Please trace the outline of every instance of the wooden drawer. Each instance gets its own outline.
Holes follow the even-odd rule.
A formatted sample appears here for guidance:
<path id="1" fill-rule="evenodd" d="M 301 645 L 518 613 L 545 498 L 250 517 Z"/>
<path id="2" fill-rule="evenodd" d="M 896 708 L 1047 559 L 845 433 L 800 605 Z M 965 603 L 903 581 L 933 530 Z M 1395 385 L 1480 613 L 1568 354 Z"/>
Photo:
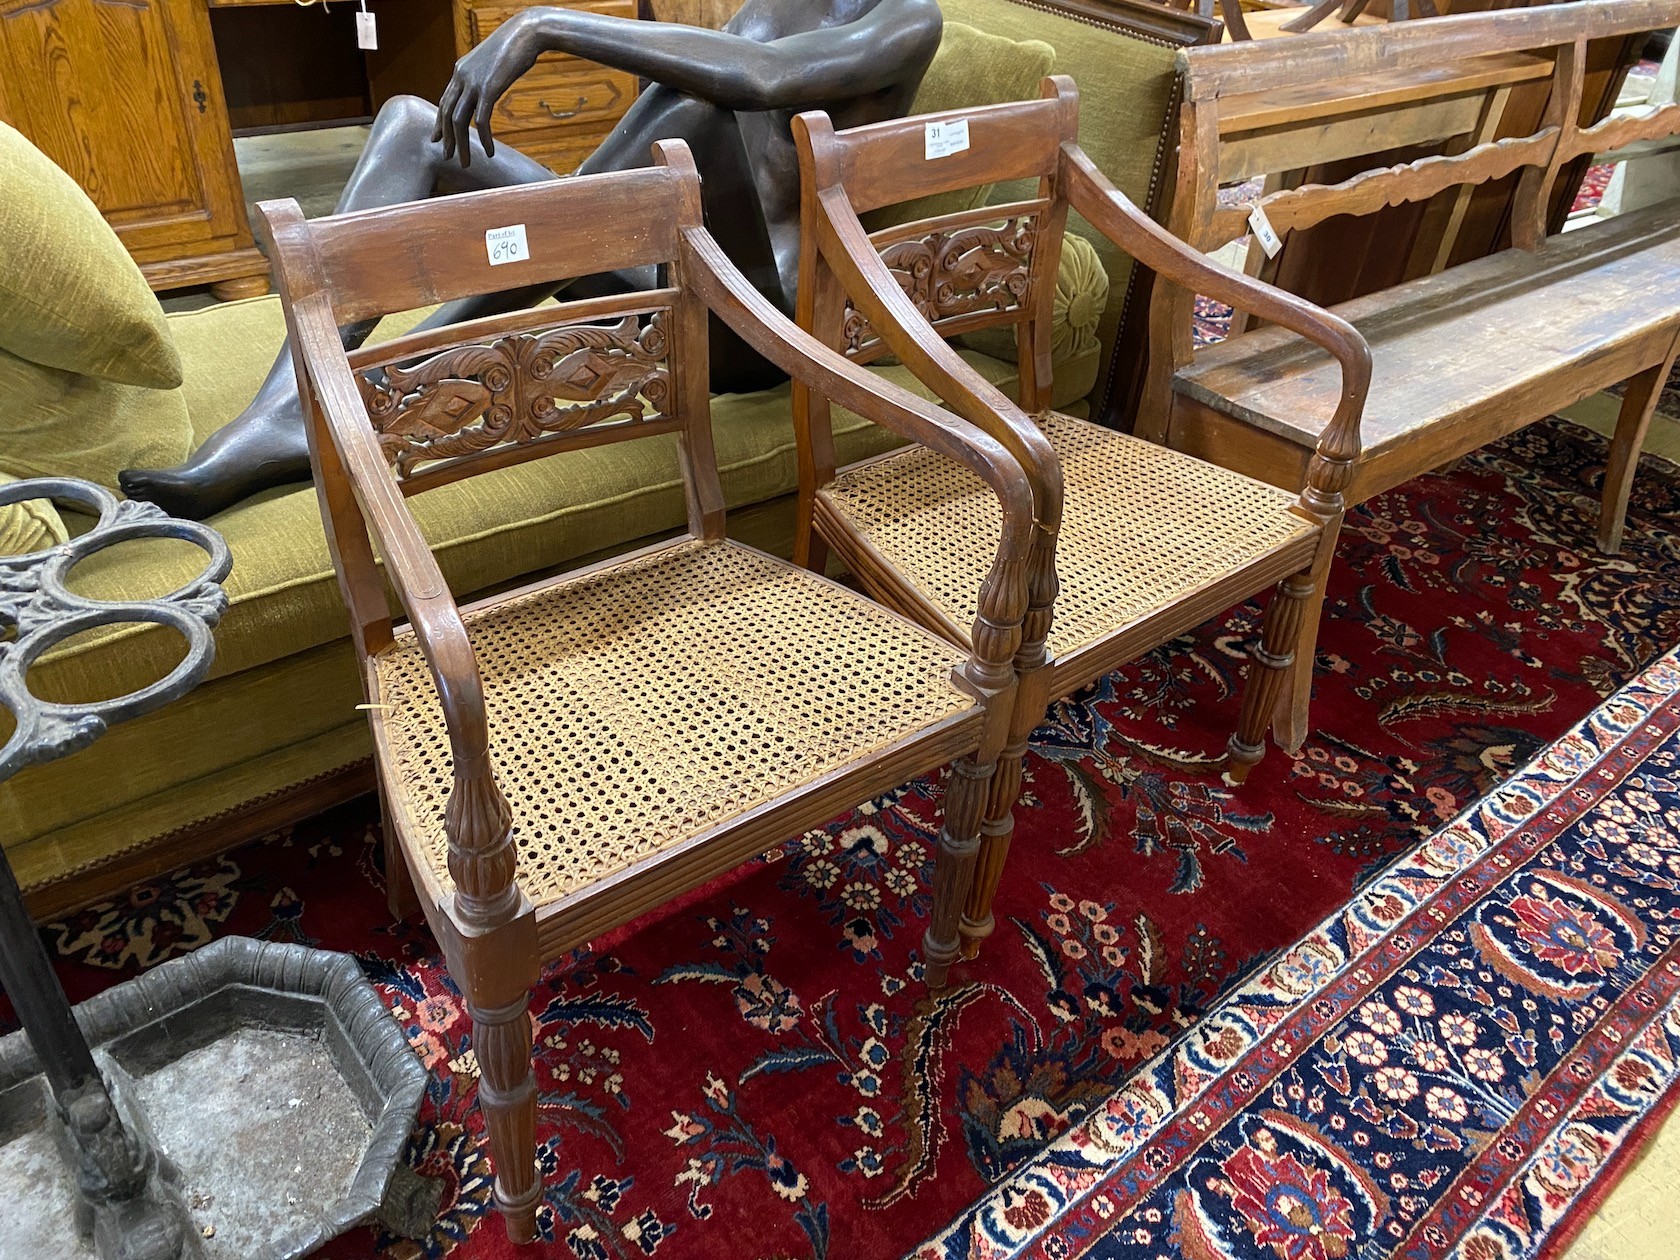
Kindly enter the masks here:
<path id="1" fill-rule="evenodd" d="M 475 46 L 499 25 L 532 5 L 514 3 L 510 4 L 474 5 L 470 10 L 469 27 L 472 42 Z M 569 0 L 559 7 L 629 19 L 637 17 L 637 0 Z"/>
<path id="2" fill-rule="evenodd" d="M 567 173 L 596 148 L 636 98 L 638 85 L 635 76 L 566 54 L 548 53 L 504 95 L 492 112 L 492 130 L 513 146 L 559 173 Z M 515 3 L 477 4 L 457 13 L 457 38 L 472 47 L 530 5 Z M 630 20 L 637 18 L 637 0 L 562 0 L 566 8 Z"/>
<path id="3" fill-rule="evenodd" d="M 546 57 L 498 102 L 492 113 L 492 129 L 498 134 L 507 134 L 516 147 L 518 133 L 555 128 L 586 129 L 598 137 L 608 132 L 636 96 L 636 79 L 631 75 L 565 56 L 550 66 Z"/>

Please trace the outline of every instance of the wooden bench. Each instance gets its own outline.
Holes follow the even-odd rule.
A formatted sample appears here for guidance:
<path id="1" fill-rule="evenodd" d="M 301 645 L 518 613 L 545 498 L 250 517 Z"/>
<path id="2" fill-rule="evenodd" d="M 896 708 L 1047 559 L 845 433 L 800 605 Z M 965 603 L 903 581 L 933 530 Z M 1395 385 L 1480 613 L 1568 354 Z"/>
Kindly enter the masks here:
<path id="1" fill-rule="evenodd" d="M 1360 430 L 1364 442 L 1345 501 L 1356 504 L 1619 382 L 1628 382 L 1604 480 L 1599 546 L 1618 551 L 1636 458 L 1680 338 L 1680 202 L 1659 205 L 1563 235 L 1546 236 L 1548 209 L 1559 174 L 1573 162 L 1635 141 L 1680 134 L 1680 105 L 1584 126 L 1580 122 L 1588 43 L 1680 24 L 1680 0 L 1593 0 L 1302 36 L 1286 42 L 1229 45 L 1181 53 L 1186 76 L 1174 228 L 1183 240 L 1235 239 L 1245 233 L 1250 206 L 1217 206 L 1221 169 L 1218 117 L 1222 99 L 1359 76 L 1416 69 L 1473 56 L 1542 53 L 1553 59 L 1551 99 L 1536 131 L 1361 174 L 1336 185 L 1305 185 L 1259 198 L 1280 237 L 1338 215 L 1364 215 L 1388 206 L 1462 196 L 1477 185 L 1517 175 L 1509 249 L 1334 307 L 1369 341 L 1374 372 Z M 1249 331 L 1196 353 L 1190 342 L 1190 294 L 1160 279 L 1152 306 L 1152 366 L 1143 417 L 1156 419 L 1144 436 L 1282 486 L 1296 489 L 1344 388 L 1337 363 L 1316 346 L 1276 326 Z M 1311 662 L 1299 662 L 1287 720 L 1280 712 L 1277 729 L 1286 748 L 1304 738 Z M 1318 577 L 1314 618 L 1322 598 L 1327 568 Z"/>

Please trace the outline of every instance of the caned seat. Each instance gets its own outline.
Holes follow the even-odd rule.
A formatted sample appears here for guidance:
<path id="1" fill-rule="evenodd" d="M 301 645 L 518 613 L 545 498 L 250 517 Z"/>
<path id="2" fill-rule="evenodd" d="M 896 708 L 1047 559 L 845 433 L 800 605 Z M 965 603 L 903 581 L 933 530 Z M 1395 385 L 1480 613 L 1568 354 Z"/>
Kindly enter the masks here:
<path id="1" fill-rule="evenodd" d="M 836 132 L 824 113 L 801 114 L 793 125 L 805 187 L 798 317 L 818 338 L 860 363 L 893 354 L 948 406 L 1010 448 L 1034 486 L 1035 524 L 1009 739 L 989 798 L 978 868 L 960 928 L 968 957 L 993 929 L 992 902 L 1007 854 L 1026 743 L 1050 704 L 1237 603 L 1275 587 L 1223 769 L 1227 781 L 1240 784 L 1260 758 L 1293 660 L 1311 659 L 1315 629 L 1303 606 L 1334 547 L 1350 460 L 1358 453 L 1358 416 L 1369 374 L 1369 352 L 1354 329 L 1310 304 L 1216 265 L 1162 231 L 1109 183 L 1077 146 L 1077 93 L 1069 79 L 1046 79 L 1042 99 L 884 122 Z M 1049 409 L 1054 279 L 1070 210 L 1153 273 L 1251 311 L 1329 347 L 1346 373 L 1342 402 L 1319 444 L 1302 494 L 1285 491 L 1196 458 Z M 831 550 L 872 595 L 960 645 L 977 618 L 975 596 L 1000 519 L 973 476 L 944 455 L 915 447 L 847 468 L 836 468 L 828 402 L 796 381 L 793 399 L 802 473 L 797 559 L 821 569 Z M 973 371 L 944 339 L 994 326 L 1011 327 L 1017 337 L 1020 397 L 1011 401 Z M 861 216 L 913 199 L 986 185 L 1017 188 L 1030 180 L 1036 195 L 865 231 Z M 965 128 L 967 147 L 930 160 L 926 138 L 936 124 Z"/>
<path id="2" fill-rule="evenodd" d="M 941 989 L 960 950 L 959 921 L 973 876 L 987 797 L 1008 732 L 1034 516 L 1032 487 L 1017 460 L 986 432 L 822 347 L 748 284 L 703 228 L 699 175 L 684 144 L 661 142 L 650 168 L 470 194 L 305 222 L 294 201 L 257 207 L 281 286 L 321 513 L 362 670 L 383 811 L 387 893 L 396 912 L 424 911 L 469 1012 L 498 1207 L 515 1242 L 533 1241 L 542 1194 L 529 996 L 543 963 L 878 795 L 948 765 L 921 957 L 927 986 Z M 711 425 L 706 329 L 714 315 L 773 364 L 857 414 L 963 463 L 996 498 L 991 563 L 976 580 L 973 632 L 960 645 L 822 576 L 729 540 Z M 406 495 L 528 460 L 656 436 L 675 437 L 689 521 L 682 536 L 468 605 L 458 604 L 406 503 Z M 583 274 L 658 267 L 661 287 L 507 310 Z M 377 316 L 442 301 L 440 313 L 398 340 L 347 350 L 340 330 L 371 326 Z M 494 261 L 473 243 L 518 223 L 529 257 Z M 394 620 L 386 581 L 408 621 Z"/>
<path id="3" fill-rule="evenodd" d="M 966 654 L 847 589 L 741 544 L 700 540 L 675 545 L 464 614 L 486 692 L 492 766 L 512 809 L 519 883 L 538 906 L 562 901 L 841 767 L 942 723 L 954 723 L 954 739 L 982 715 L 980 702 L 951 681 Z M 380 708 L 375 708 L 402 828 L 414 833 L 440 883 L 449 884 L 445 813 L 454 771 L 448 735 L 428 665 L 412 634 L 403 634 L 371 660 Z"/>
<path id="4" fill-rule="evenodd" d="M 1299 496 L 1140 439 L 1054 412 L 1031 418 L 1047 436 L 1063 470 L 1065 497 L 1055 559 L 1060 586 L 1046 645 L 1053 660 L 1067 657 L 1176 604 L 1236 569 L 1258 565 L 1281 554 L 1287 562 L 1315 545 L 1317 524 L 1290 511 Z M 984 541 L 998 537 L 1002 522 L 995 497 L 976 476 L 939 453 L 915 446 L 842 471 L 819 494 L 876 551 L 920 590 L 955 629 L 973 624 L 979 586 L 990 558 Z"/>

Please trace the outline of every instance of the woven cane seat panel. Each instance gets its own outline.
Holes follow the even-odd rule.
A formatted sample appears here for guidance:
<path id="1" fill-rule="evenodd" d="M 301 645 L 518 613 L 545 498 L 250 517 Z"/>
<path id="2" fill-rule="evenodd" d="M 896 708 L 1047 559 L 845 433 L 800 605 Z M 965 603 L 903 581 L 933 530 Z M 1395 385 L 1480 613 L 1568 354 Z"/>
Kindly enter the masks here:
<path id="1" fill-rule="evenodd" d="M 1056 559 L 1061 584 L 1048 643 L 1052 657 L 1064 657 L 1317 529 L 1289 510 L 1298 496 L 1147 441 L 1051 411 L 1037 418 L 1062 462 L 1065 495 Z M 978 594 L 1001 534 L 1001 511 L 995 495 L 977 476 L 951 459 L 922 447 L 913 447 L 842 474 L 824 491 L 832 506 L 941 612 L 966 632 L 976 617 Z"/>
<path id="2" fill-rule="evenodd" d="M 976 704 L 950 680 L 963 653 L 854 594 L 778 560 L 727 542 L 678 545 L 466 615 L 486 693 L 494 773 L 513 810 L 520 882 L 534 903 L 547 904 Z M 383 724 L 405 829 L 447 885 L 444 813 L 452 775 L 451 753 L 433 681 L 413 636 L 404 636 L 375 659 Z"/>

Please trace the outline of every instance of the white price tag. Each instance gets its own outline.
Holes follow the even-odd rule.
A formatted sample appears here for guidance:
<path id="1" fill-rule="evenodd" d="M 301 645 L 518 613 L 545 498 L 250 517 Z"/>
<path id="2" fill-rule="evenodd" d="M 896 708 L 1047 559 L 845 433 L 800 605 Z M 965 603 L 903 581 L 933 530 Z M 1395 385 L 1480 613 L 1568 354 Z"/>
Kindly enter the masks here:
<path id="1" fill-rule="evenodd" d="M 938 121 L 925 124 L 925 160 L 933 160 L 966 150 L 970 147 L 968 119 L 959 119 L 951 121 Z"/>
<path id="2" fill-rule="evenodd" d="M 1248 217 L 1249 226 L 1268 258 L 1276 258 L 1282 247 L 1282 242 L 1261 205 L 1256 204 Z"/>
<path id="3" fill-rule="evenodd" d="M 376 50 L 378 46 L 377 42 L 376 19 L 374 14 L 364 9 L 356 14 L 356 31 L 358 48 L 364 50 Z"/>
<path id="4" fill-rule="evenodd" d="M 516 224 L 487 230 L 485 236 L 488 260 L 491 265 L 500 265 L 529 259 L 525 224 Z"/>

